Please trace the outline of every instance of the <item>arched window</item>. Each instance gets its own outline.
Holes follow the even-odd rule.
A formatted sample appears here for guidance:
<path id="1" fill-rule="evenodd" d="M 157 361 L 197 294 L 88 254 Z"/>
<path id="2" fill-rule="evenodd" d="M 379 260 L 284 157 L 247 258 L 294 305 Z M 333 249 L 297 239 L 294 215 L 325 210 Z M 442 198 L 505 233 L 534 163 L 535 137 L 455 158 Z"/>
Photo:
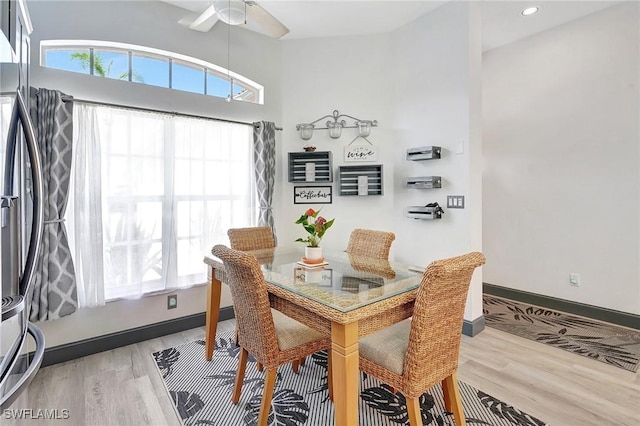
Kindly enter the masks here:
<path id="1" fill-rule="evenodd" d="M 147 47 L 115 42 L 78 40 L 47 40 L 41 42 L 41 66 L 144 84 L 226 98 L 231 94 L 234 100 L 240 100 L 260 104 L 264 104 L 264 90 L 263 86 L 245 77 L 217 65 L 195 58 L 175 53 Z"/>

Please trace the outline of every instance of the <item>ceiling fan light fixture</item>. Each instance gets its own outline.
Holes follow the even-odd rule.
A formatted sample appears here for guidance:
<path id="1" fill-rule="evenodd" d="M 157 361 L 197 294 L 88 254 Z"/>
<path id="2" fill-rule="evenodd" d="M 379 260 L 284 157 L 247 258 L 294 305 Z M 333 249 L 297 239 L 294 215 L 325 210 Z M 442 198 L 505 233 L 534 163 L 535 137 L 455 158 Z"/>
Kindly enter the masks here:
<path id="1" fill-rule="evenodd" d="M 244 1 L 240 0 L 219 0 L 214 2 L 214 7 L 217 15 L 220 20 L 230 25 L 238 25 L 246 23 L 246 7 Z"/>

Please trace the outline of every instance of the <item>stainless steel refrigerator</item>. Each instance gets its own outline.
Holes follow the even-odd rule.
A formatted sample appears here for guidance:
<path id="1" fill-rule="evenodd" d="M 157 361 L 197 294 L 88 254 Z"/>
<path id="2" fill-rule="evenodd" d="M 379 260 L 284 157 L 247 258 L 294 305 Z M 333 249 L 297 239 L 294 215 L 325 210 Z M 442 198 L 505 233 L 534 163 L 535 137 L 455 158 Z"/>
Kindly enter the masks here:
<path id="1" fill-rule="evenodd" d="M 0 409 L 7 409 L 26 388 L 39 369 L 44 352 L 45 343 L 43 334 L 40 329 L 29 321 L 30 303 L 29 299 L 43 227 L 41 167 L 33 129 L 25 100 L 29 87 L 29 30 L 30 24 L 24 1 L 0 0 L 0 110 L 0 251 L 1 267 L 0 271 L 2 308 L 0 324 Z"/>

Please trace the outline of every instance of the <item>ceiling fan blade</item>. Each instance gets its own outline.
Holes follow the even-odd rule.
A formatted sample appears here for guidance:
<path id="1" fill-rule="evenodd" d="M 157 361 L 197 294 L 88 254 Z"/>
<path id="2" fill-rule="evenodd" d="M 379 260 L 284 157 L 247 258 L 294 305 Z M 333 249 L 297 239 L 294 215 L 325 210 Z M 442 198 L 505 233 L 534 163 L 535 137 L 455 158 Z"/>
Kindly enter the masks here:
<path id="1" fill-rule="evenodd" d="M 214 25 L 218 20 L 215 9 L 212 5 L 199 14 L 189 14 L 184 17 L 177 22 L 180 24 L 189 27 L 190 29 L 202 32 L 208 32 Z"/>
<path id="2" fill-rule="evenodd" d="M 289 33 L 289 29 L 274 17 L 255 1 L 251 0 L 246 0 L 247 10 L 247 19 L 249 27 L 253 27 L 252 23 L 255 23 L 257 28 L 251 28 L 256 31 L 277 39 Z"/>

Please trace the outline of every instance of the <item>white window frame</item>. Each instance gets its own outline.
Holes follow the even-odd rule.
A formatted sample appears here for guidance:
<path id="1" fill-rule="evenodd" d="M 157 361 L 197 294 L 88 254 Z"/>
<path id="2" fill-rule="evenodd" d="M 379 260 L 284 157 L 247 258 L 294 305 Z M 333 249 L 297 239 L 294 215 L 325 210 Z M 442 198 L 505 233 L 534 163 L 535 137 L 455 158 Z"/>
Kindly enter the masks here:
<path id="1" fill-rule="evenodd" d="M 127 53 L 130 55 L 138 53 L 153 58 L 169 60 L 169 67 L 175 61 L 184 65 L 204 68 L 204 77 L 206 83 L 206 75 L 207 71 L 222 79 L 229 79 L 242 85 L 246 90 L 234 96 L 235 100 L 247 100 L 247 90 L 255 95 L 255 103 L 260 104 L 264 104 L 264 86 L 246 77 L 218 65 L 193 57 L 177 53 L 149 47 L 117 42 L 93 40 L 74 40 L 63 39 L 59 40 L 44 40 L 40 42 L 40 65 L 46 68 L 46 53 L 53 50 L 92 49 L 108 49 L 116 52 Z M 129 78 L 132 73 L 130 61 Z M 171 79 L 169 83 L 171 86 Z"/>

